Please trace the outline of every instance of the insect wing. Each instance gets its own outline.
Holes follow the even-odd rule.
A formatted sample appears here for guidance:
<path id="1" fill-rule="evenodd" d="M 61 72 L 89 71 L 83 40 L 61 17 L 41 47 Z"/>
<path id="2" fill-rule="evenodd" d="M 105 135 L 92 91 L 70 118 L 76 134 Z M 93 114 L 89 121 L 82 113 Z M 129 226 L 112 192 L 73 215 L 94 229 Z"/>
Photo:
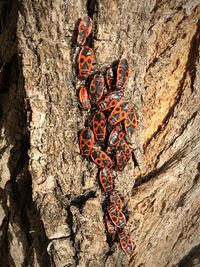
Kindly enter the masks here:
<path id="1" fill-rule="evenodd" d="M 104 76 L 101 74 L 96 74 L 93 79 L 90 85 L 89 92 L 89 97 L 91 101 L 92 104 L 97 104 L 98 101 L 102 98 L 104 91 L 105 85 Z"/>
<path id="2" fill-rule="evenodd" d="M 111 192 L 111 193 L 109 197 L 110 203 L 112 203 L 116 205 L 119 210 L 122 210 L 123 206 L 123 202 L 119 194 L 115 191 Z"/>
<path id="3" fill-rule="evenodd" d="M 84 110 L 87 110 L 91 108 L 90 100 L 89 99 L 87 89 L 85 86 L 82 86 L 80 89 L 79 94 L 79 98 L 81 105 Z"/>
<path id="4" fill-rule="evenodd" d="M 114 108 L 120 101 L 123 97 L 124 95 L 123 91 L 114 91 L 110 93 L 109 93 L 103 100 L 99 102 L 98 106 L 100 110 L 106 110 Z"/>
<path id="5" fill-rule="evenodd" d="M 111 113 L 108 120 L 111 125 L 115 125 L 126 118 L 128 113 L 129 105 L 128 101 L 124 100 L 121 100 L 115 107 Z"/>
<path id="6" fill-rule="evenodd" d="M 111 132 L 109 136 L 108 145 L 111 146 L 115 146 L 124 138 L 125 134 L 125 133 L 122 128 L 122 126 L 121 128 L 118 124 Z"/>
<path id="7" fill-rule="evenodd" d="M 117 208 L 115 204 L 110 204 L 107 208 L 108 213 L 110 218 L 115 225 L 115 226 L 119 228 L 123 228 L 126 224 L 126 219 L 124 214 Z"/>
<path id="8" fill-rule="evenodd" d="M 90 74 L 94 64 L 95 58 L 93 50 L 89 47 L 88 46 L 84 46 L 80 51 L 78 59 L 78 63 L 79 73 L 80 77 L 86 79 Z"/>
<path id="9" fill-rule="evenodd" d="M 113 175 L 112 171 L 104 168 L 100 170 L 99 177 L 100 182 L 103 188 L 104 192 L 108 193 L 113 190 L 114 186 Z"/>
<path id="10" fill-rule="evenodd" d="M 81 132 L 79 137 L 80 147 L 81 154 L 84 156 L 89 156 L 90 154 L 90 152 L 94 144 L 94 135 L 91 129 L 87 127 L 88 128 L 84 128 Z"/>
<path id="11" fill-rule="evenodd" d="M 129 68 L 128 63 L 126 59 L 121 59 L 119 62 L 117 70 L 117 75 L 116 88 L 118 89 L 122 89 L 125 85 L 128 79 L 129 73 Z"/>
<path id="12" fill-rule="evenodd" d="M 134 130 L 134 128 L 137 128 L 138 126 L 136 112 L 133 108 L 134 107 L 131 107 L 128 112 L 127 116 L 124 122 L 125 130 L 127 134 L 133 134 Z"/>
<path id="13" fill-rule="evenodd" d="M 78 45 L 82 45 L 81 46 L 85 44 L 86 42 L 87 37 L 88 37 L 91 32 L 92 28 L 92 19 L 88 16 L 84 16 L 80 21 L 78 29 L 78 33 L 77 40 Z"/>
<path id="14" fill-rule="evenodd" d="M 91 158 L 94 162 L 95 163 L 99 166 L 103 168 L 109 169 L 112 168 L 113 164 L 113 162 L 109 156 L 103 151 L 99 149 L 93 148 L 91 151 L 91 155 L 90 153 Z"/>
<path id="15" fill-rule="evenodd" d="M 110 69 L 107 69 L 106 74 L 106 81 L 109 89 L 112 89 L 114 87 L 115 83 L 114 73 L 112 68 L 108 68 Z"/>
<path id="16" fill-rule="evenodd" d="M 118 150 L 120 151 L 117 151 L 116 156 L 117 167 L 118 171 L 122 171 L 125 167 L 127 163 L 127 161 L 126 156 L 122 150 Z"/>
<path id="17" fill-rule="evenodd" d="M 122 247 L 123 251 L 127 254 L 132 254 L 135 248 L 135 245 L 131 239 L 130 234 L 124 231 L 122 233 L 121 231 L 118 235 L 121 247 Z"/>
<path id="18" fill-rule="evenodd" d="M 132 151 L 126 141 L 124 140 L 125 139 L 121 140 L 117 147 L 120 152 L 120 150 L 124 152 L 122 153 L 124 153 L 126 157 L 126 161 L 128 161 L 130 159 Z"/>
<path id="19" fill-rule="evenodd" d="M 100 111 L 96 113 L 93 118 L 93 129 L 95 136 L 96 140 L 99 141 L 103 141 L 105 139 L 106 133 L 106 118 L 103 112 Z"/>

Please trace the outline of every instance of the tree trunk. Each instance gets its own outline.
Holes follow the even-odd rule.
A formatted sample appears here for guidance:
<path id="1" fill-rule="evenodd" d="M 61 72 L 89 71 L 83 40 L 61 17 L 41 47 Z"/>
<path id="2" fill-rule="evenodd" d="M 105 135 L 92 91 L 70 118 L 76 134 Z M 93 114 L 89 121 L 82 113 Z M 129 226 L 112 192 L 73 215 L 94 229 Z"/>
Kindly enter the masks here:
<path id="1" fill-rule="evenodd" d="M 200 262 L 200 166 L 199 145 L 200 115 L 199 108 L 200 64 L 199 60 L 200 26 L 200 1 L 140 0 L 125 1 L 103 0 L 80 1 L 57 0 L 41 1 L 29 0 L 0 0 L 0 59 L 3 75 L 0 91 L 1 154 L 0 167 L 0 266 L 6 267 L 21 266 L 81 266 L 123 266 L 146 267 L 199 266 Z M 76 45 L 77 22 L 86 13 L 94 19 L 93 43 L 98 68 L 103 70 L 123 55 L 128 59 L 131 70 L 129 81 L 125 90 L 125 96 L 133 102 L 139 118 L 139 128 L 130 142 L 134 152 L 132 160 L 116 178 L 116 189 L 124 196 L 129 212 L 129 219 L 126 227 L 136 244 L 135 254 L 130 257 L 125 255 L 116 241 L 111 247 L 107 241 L 102 206 L 105 197 L 97 181 L 97 167 L 91 162 L 83 159 L 79 153 L 78 134 L 89 117 L 90 112 L 84 112 L 80 109 L 77 94 L 81 82 L 77 76 L 77 56 L 79 49 Z"/>

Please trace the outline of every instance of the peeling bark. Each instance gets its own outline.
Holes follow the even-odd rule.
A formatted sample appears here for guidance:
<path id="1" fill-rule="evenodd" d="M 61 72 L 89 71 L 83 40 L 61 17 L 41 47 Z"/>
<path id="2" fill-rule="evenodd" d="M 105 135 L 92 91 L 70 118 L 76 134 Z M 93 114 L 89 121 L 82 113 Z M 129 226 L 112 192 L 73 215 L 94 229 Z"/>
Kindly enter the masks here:
<path id="1" fill-rule="evenodd" d="M 0 266 L 144 266 L 198 266 L 200 249 L 200 222 L 199 218 L 200 197 L 199 124 L 199 106 L 200 66 L 199 58 L 200 28 L 200 4 L 198 0 L 128 1 L 66 1 L 2 0 L 0 4 L 0 62 L 4 75 L 3 84 L 0 88 L 0 123 L 1 127 L 0 160 Z M 117 60 L 123 54 L 128 60 L 131 67 L 131 76 L 124 94 L 135 106 L 139 119 L 139 129 L 130 140 L 134 153 L 133 158 L 124 171 L 116 176 L 116 188 L 124 197 L 130 213 L 127 228 L 136 244 L 136 251 L 131 258 L 126 257 L 117 243 L 110 246 L 106 238 L 102 204 L 105 198 L 96 179 L 97 169 L 93 163 L 85 160 L 80 156 L 78 144 L 78 133 L 84 126 L 89 114 L 80 110 L 77 95 L 81 83 L 77 76 L 77 66 L 76 61 L 78 50 L 76 39 L 78 19 L 87 13 L 94 21 L 93 41 L 98 67 L 102 69 Z"/>

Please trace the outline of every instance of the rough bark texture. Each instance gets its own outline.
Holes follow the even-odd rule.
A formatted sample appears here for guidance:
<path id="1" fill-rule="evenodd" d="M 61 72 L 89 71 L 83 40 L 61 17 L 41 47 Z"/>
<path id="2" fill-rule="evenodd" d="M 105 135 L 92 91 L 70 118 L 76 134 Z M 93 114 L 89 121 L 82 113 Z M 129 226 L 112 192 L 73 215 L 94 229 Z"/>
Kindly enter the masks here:
<path id="1" fill-rule="evenodd" d="M 200 2 L 196 0 L 161 1 L 149 0 L 116 1 L 112 0 L 73 1 L 63 0 L 22 0 L 18 3 L 14 0 L 0 0 L 0 55 L 5 75 L 5 81 L 0 93 L 0 122 L 1 128 L 0 157 L 0 266 L 57 266 L 137 266 L 144 267 L 199 266 L 200 262 L 200 165 L 199 146 L 200 114 L 199 109 L 200 63 L 199 59 L 200 51 Z M 88 113 L 80 111 L 77 96 L 77 90 L 81 84 L 76 75 L 76 60 L 78 49 L 75 44 L 77 20 L 86 14 L 94 18 L 94 45 L 97 62 L 102 69 L 123 55 L 128 58 L 132 70 L 125 94 L 134 103 L 139 119 L 139 131 L 133 136 L 131 143 L 134 153 L 133 159 L 122 173 L 116 178 L 116 189 L 124 195 L 130 213 L 127 227 L 136 243 L 136 253 L 130 258 L 124 255 L 118 244 L 109 247 L 106 238 L 102 207 L 104 197 L 96 179 L 97 169 L 95 165 L 79 156 L 78 133 L 84 126 Z"/>

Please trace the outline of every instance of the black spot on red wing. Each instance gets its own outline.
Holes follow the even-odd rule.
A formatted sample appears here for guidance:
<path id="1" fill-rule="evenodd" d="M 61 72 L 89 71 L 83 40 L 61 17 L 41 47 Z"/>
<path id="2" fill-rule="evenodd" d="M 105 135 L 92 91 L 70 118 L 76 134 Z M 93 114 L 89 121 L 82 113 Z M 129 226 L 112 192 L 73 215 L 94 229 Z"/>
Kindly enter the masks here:
<path id="1" fill-rule="evenodd" d="M 116 216 L 112 216 L 112 220 L 116 223 L 118 220 L 118 219 Z"/>
<path id="2" fill-rule="evenodd" d="M 96 159 L 96 161 L 99 165 L 100 164 L 103 162 L 99 159 Z"/>
<path id="3" fill-rule="evenodd" d="M 126 113 L 125 112 L 121 112 L 120 116 L 121 114 L 121 117 L 125 118 L 123 117 L 126 117 Z"/>
<path id="4" fill-rule="evenodd" d="M 90 87 L 90 93 L 95 93 L 96 92 L 96 88 L 92 85 Z"/>
<path id="5" fill-rule="evenodd" d="M 120 116 L 120 113 L 116 113 L 112 116 L 115 117 L 116 120 L 119 120 Z"/>
<path id="6" fill-rule="evenodd" d="M 99 135 L 103 133 L 103 131 L 101 127 L 97 127 L 96 132 L 97 135 Z"/>
<path id="7" fill-rule="evenodd" d="M 102 153 L 101 156 L 101 158 L 105 159 L 106 158 L 107 158 L 106 154 Z"/>
<path id="8" fill-rule="evenodd" d="M 82 133 L 82 137 L 85 139 L 90 139 L 92 136 L 92 132 L 89 130 L 84 130 Z"/>
<path id="9" fill-rule="evenodd" d="M 99 154 L 97 151 L 93 150 L 92 153 L 93 158 L 96 159 L 98 158 Z"/>
<path id="10" fill-rule="evenodd" d="M 132 112 L 128 114 L 129 121 L 130 119 L 132 121 L 134 117 L 134 114 Z"/>
<path id="11" fill-rule="evenodd" d="M 84 31 L 85 30 L 85 26 L 81 25 L 79 29 L 80 31 Z"/>
<path id="12" fill-rule="evenodd" d="M 85 143 L 85 141 L 83 139 L 81 142 L 82 147 Z"/>
<path id="13" fill-rule="evenodd" d="M 98 122 L 97 122 L 95 117 L 95 121 L 93 125 L 95 129 L 99 126 Z"/>

